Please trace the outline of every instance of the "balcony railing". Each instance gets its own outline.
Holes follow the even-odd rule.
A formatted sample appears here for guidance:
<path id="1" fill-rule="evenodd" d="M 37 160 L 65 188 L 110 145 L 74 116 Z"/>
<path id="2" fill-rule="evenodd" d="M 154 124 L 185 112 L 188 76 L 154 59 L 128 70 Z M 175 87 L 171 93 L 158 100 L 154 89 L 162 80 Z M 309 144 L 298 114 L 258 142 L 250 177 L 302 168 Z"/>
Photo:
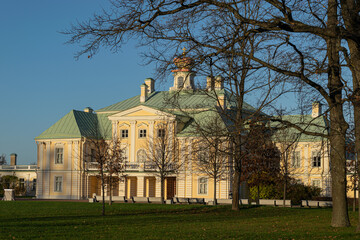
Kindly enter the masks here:
<path id="1" fill-rule="evenodd" d="M 0 170 L 35 170 L 37 169 L 37 165 L 0 165 Z"/>
<path id="2" fill-rule="evenodd" d="M 131 162 L 127 162 L 125 165 L 125 169 L 128 171 L 139 171 L 140 167 L 140 164 L 138 163 Z"/>
<path id="3" fill-rule="evenodd" d="M 156 164 L 149 163 L 145 163 L 144 166 L 144 170 L 147 171 L 155 171 L 157 168 Z"/>

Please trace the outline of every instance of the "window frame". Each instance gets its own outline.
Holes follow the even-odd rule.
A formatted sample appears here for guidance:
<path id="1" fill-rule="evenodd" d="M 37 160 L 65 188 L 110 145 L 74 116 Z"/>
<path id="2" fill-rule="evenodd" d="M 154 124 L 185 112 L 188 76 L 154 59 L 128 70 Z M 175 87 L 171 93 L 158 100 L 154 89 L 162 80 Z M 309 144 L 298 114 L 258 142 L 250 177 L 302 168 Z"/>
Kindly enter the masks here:
<path id="1" fill-rule="evenodd" d="M 54 176 L 54 192 L 62 192 L 63 190 L 63 176 Z"/>
<path id="2" fill-rule="evenodd" d="M 198 194 L 201 195 L 207 195 L 208 193 L 208 178 L 204 177 L 200 177 L 198 180 Z"/>
<path id="3" fill-rule="evenodd" d="M 294 168 L 300 168 L 301 166 L 301 151 L 294 151 L 292 155 L 292 161 L 291 166 Z"/>
<path id="4" fill-rule="evenodd" d="M 312 163 L 311 161 L 311 166 L 314 168 L 320 168 L 321 166 L 321 155 L 320 151 L 313 151 L 311 157 Z"/>
<path id="5" fill-rule="evenodd" d="M 122 129 L 120 130 L 121 138 L 128 138 L 129 134 L 129 130 L 127 129 Z"/>
<path id="6" fill-rule="evenodd" d="M 55 147 L 55 158 L 54 160 L 55 164 L 64 164 L 64 147 Z M 61 156 L 61 161 L 59 161 L 60 158 L 58 157 Z M 61 155 L 59 151 L 59 150 L 61 149 Z"/>
<path id="7" fill-rule="evenodd" d="M 160 138 L 164 138 L 166 134 L 166 133 L 164 128 L 158 128 L 157 131 L 157 137 Z"/>
<path id="8" fill-rule="evenodd" d="M 314 187 L 322 188 L 321 187 L 321 183 L 320 179 L 314 179 L 310 182 L 313 184 L 310 184 Z M 319 184 L 315 184 L 315 182 L 317 183 Z"/>
<path id="9" fill-rule="evenodd" d="M 147 136 L 147 129 L 139 129 L 138 136 L 140 138 L 146 138 Z"/>

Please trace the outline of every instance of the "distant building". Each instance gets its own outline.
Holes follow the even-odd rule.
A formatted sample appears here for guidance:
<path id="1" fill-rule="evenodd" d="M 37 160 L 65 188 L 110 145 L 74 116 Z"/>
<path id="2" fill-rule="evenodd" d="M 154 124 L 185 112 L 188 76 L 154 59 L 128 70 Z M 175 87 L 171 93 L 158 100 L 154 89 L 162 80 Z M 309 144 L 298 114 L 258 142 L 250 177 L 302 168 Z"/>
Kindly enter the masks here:
<path id="1" fill-rule="evenodd" d="M 37 180 L 37 165 L 17 165 L 17 154 L 13 153 L 10 156 L 10 165 L 0 165 L 0 177 L 12 175 L 10 176 L 16 176 L 19 180 L 18 184 L 19 188 L 24 190 L 22 195 L 31 196 L 35 196 L 36 192 Z"/>

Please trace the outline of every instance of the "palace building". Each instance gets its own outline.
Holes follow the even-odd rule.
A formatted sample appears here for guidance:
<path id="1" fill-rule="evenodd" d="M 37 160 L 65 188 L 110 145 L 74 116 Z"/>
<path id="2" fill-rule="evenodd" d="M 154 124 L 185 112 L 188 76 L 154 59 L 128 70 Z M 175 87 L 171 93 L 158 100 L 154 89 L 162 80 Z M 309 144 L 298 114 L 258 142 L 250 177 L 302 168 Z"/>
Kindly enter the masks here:
<path id="1" fill-rule="evenodd" d="M 173 70 L 174 84 L 168 91 L 156 91 L 154 79 L 148 78 L 140 87 L 140 95 L 119 102 L 95 111 L 89 107 L 82 111 L 72 110 L 48 129 L 35 138 L 38 155 L 37 183 L 36 194 L 37 198 L 54 199 L 82 199 L 90 197 L 95 193 L 102 196 L 97 163 L 87 155 L 91 150 L 91 145 L 88 140 L 94 138 L 94 129 L 104 140 L 111 141 L 119 135 L 126 159 L 124 178 L 116 182 L 112 192 L 114 197 L 160 197 L 161 182 L 156 170 L 147 160 L 148 142 L 163 134 L 164 130 L 180 143 L 176 159 L 184 163 L 175 173 L 165 177 L 165 198 L 179 197 L 212 199 L 214 195 L 212 178 L 195 169 L 196 155 L 193 145 L 200 136 L 194 133 L 198 125 L 210 118 L 215 117 L 222 119 L 216 111 L 217 106 L 230 109 L 237 106 L 234 99 L 224 88 L 224 83 L 221 77 L 207 79 L 206 91 L 196 91 L 194 84 L 195 73 L 191 68 L 192 60 L 184 55 L 174 60 L 177 69 Z M 328 146 L 322 139 L 299 134 L 292 130 L 291 134 L 299 135 L 296 146 L 290 151 L 288 160 L 291 175 L 305 183 L 320 187 L 323 191 L 323 195 L 330 196 L 330 184 Z M 314 131 L 324 131 L 326 127 L 326 120 L 321 115 L 320 105 L 314 104 L 312 115 L 298 116 L 284 116 L 288 121 L 306 123 L 315 122 L 318 128 Z M 221 199 L 231 199 L 232 177 L 230 168 L 218 181 L 216 187 L 216 198 Z M 287 143 L 286 136 L 279 134 L 273 138 L 280 151 Z M 252 113 L 257 110 L 245 103 L 243 108 L 244 112 Z M 220 124 L 225 126 L 232 124 L 224 120 Z M 173 95 L 177 96 L 176 104 L 171 101 Z M 228 164 L 231 168 L 231 158 L 227 158 Z M 244 187 L 241 192 L 243 198 L 246 191 Z M 108 195 L 110 190 L 106 190 L 104 194 Z"/>

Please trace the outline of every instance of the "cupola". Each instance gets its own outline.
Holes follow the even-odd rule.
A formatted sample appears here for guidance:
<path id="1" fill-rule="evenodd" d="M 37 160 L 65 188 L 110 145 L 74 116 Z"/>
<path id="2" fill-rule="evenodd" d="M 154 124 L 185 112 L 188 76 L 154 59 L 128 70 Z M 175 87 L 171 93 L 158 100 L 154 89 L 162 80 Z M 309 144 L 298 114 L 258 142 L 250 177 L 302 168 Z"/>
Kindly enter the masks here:
<path id="1" fill-rule="evenodd" d="M 178 69 L 172 70 L 174 78 L 174 83 L 173 87 L 170 88 L 170 91 L 193 90 L 194 88 L 194 82 L 195 72 L 191 71 L 194 63 L 192 58 L 186 56 L 186 50 L 187 49 L 183 48 L 183 52 L 181 56 L 174 58 L 173 62 L 177 68 Z"/>

